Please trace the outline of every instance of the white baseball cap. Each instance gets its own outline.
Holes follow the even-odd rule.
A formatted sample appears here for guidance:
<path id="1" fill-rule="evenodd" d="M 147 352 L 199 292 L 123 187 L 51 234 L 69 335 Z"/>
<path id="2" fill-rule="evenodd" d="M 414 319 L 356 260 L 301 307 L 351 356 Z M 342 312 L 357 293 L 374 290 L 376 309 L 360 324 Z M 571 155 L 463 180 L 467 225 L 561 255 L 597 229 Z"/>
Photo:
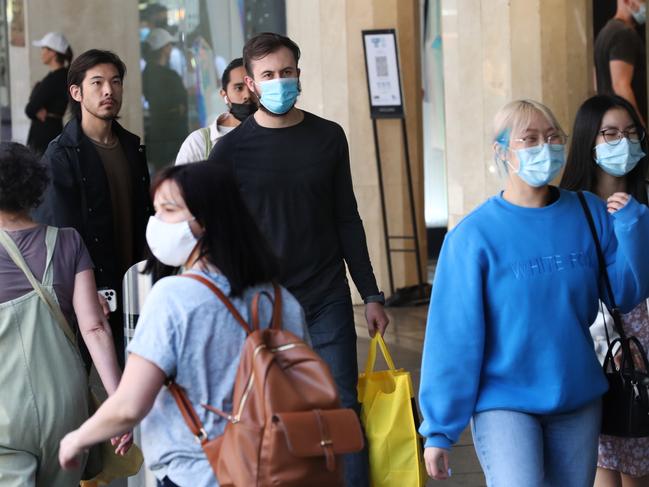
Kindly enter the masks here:
<path id="1" fill-rule="evenodd" d="M 65 37 L 61 33 L 55 32 L 48 32 L 42 39 L 32 42 L 33 45 L 39 47 L 46 47 L 61 54 L 65 54 L 69 47 L 69 44 Z"/>
<path id="2" fill-rule="evenodd" d="M 146 42 L 150 45 L 151 49 L 155 51 L 161 48 L 170 43 L 178 42 L 178 37 L 170 34 L 167 30 L 160 28 L 152 29 L 148 36 L 147 35 Z"/>

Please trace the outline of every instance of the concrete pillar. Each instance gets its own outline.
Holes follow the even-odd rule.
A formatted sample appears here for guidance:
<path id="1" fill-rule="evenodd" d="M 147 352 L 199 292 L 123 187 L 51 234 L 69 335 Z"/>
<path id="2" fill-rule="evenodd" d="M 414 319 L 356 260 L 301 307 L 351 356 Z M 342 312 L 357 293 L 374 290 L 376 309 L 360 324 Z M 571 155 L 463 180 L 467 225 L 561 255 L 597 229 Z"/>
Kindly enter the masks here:
<path id="1" fill-rule="evenodd" d="M 559 0 L 442 0 L 443 30 L 448 190 L 449 196 L 449 227 L 454 226 L 461 218 L 486 199 L 501 189 L 503 183 L 498 176 L 493 162 L 492 139 L 492 119 L 499 108 L 512 99 L 531 98 L 546 104 L 555 114 L 566 132 L 570 134 L 575 113 L 582 102 L 594 93 L 593 78 L 592 1 L 588 0 L 563 1 Z"/>
<path id="2" fill-rule="evenodd" d="M 141 77 L 139 65 L 139 15 L 137 2 L 112 1 L 108 2 L 81 2 L 77 0 L 24 0 L 25 47 L 10 46 L 11 109 L 13 139 L 25 143 L 30 123 L 24 112 L 32 87 L 47 74 L 47 67 L 40 62 L 40 49 L 31 45 L 31 41 L 42 38 L 45 33 L 58 30 L 64 34 L 70 43 L 75 56 L 91 48 L 106 49 L 114 51 L 126 63 L 127 71 L 120 122 L 129 130 L 143 136 L 141 96 Z"/>
<path id="3" fill-rule="evenodd" d="M 423 267 L 425 267 L 426 244 L 423 211 L 423 153 L 421 95 L 421 59 L 419 2 L 415 0 L 286 0 L 288 36 L 297 42 L 303 53 L 300 61 L 302 92 L 298 107 L 340 123 L 349 139 L 352 174 L 355 192 L 367 236 L 370 255 L 380 288 L 389 292 L 387 264 L 381 215 L 375 152 L 369 106 L 361 30 L 396 28 L 412 170 Z M 404 162 L 404 148 L 399 120 L 379 120 L 379 130 L 390 235 L 412 235 Z M 396 288 L 417 283 L 414 253 L 392 253 Z M 359 303 L 359 297 L 355 293 L 355 301 Z M 401 242 L 395 241 L 394 246 L 399 246 Z M 412 242 L 403 245 L 412 247 Z"/>

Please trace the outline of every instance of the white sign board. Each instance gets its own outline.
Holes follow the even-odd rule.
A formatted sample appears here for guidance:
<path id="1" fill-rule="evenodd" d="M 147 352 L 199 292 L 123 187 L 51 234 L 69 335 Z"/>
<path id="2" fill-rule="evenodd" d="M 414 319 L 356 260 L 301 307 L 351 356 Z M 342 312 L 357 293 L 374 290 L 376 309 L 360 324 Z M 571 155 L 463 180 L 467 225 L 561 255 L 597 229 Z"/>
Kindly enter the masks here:
<path id="1" fill-rule="evenodd" d="M 403 113 L 398 60 L 395 35 L 394 31 L 364 31 L 363 34 L 370 103 L 373 115 L 384 116 L 399 116 Z"/>

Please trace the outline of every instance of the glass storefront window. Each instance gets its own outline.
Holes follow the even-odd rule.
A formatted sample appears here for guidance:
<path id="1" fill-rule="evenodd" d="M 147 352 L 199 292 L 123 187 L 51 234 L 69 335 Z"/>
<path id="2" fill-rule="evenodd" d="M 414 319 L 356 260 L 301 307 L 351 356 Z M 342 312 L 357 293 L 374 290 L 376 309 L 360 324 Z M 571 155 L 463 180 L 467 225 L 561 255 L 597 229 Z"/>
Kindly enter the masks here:
<path id="1" fill-rule="evenodd" d="M 207 126 L 227 109 L 219 94 L 221 74 L 231 60 L 240 56 L 246 40 L 258 33 L 268 31 L 286 34 L 285 0 L 159 0 L 155 1 L 140 1 L 140 37 L 142 58 L 143 92 L 142 97 L 144 120 L 145 140 L 149 162 L 157 169 L 173 163 L 180 146 L 187 135 L 195 129 Z M 151 33 L 156 28 L 165 30 L 170 36 L 161 35 L 155 40 Z M 169 40 L 174 40 L 169 47 Z"/>
<path id="2" fill-rule="evenodd" d="M 9 68 L 8 26 L 13 19 L 13 4 L 7 5 L 6 0 L 0 0 L 0 141 L 8 141 L 12 139 L 11 124 L 10 87 Z"/>

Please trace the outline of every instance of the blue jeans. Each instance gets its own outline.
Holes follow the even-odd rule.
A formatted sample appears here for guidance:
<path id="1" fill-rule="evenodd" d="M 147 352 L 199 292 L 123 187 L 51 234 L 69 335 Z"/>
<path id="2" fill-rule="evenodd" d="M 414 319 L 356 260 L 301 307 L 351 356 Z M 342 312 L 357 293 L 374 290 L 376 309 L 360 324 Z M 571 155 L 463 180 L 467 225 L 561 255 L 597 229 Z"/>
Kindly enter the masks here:
<path id="1" fill-rule="evenodd" d="M 471 423 L 474 445 L 489 487 L 558 487 L 562 486 L 579 487 L 592 487 L 596 470 L 601 414 L 601 403 L 599 399 L 575 411 L 563 414 L 537 415 L 505 410 L 493 410 L 475 414 Z"/>
<path id="2" fill-rule="evenodd" d="M 356 335 L 351 297 L 346 296 L 325 301 L 315 306 L 305 308 L 306 319 L 313 348 L 329 366 L 339 392 L 342 406 L 353 409 L 360 415 L 360 404 L 358 403 L 357 388 L 358 375 Z M 369 472 L 367 446 L 361 453 L 344 455 L 345 485 L 348 487 L 364 487 L 369 485 Z"/>

